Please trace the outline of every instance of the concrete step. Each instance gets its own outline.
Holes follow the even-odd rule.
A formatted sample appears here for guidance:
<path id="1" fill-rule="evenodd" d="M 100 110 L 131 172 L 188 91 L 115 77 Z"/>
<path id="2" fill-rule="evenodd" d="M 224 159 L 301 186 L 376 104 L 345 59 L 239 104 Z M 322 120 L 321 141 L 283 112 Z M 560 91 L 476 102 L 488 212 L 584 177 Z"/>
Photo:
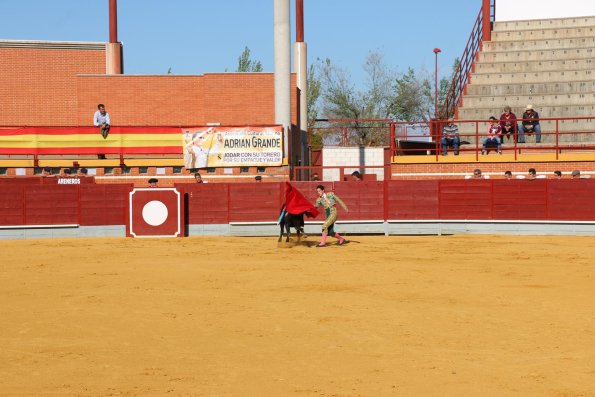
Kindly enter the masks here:
<path id="1" fill-rule="evenodd" d="M 592 59 L 585 58 L 587 59 L 561 60 L 549 60 L 533 61 L 489 62 L 479 62 L 475 63 L 475 73 L 513 73 L 521 71 L 523 72 L 544 71 L 559 71 L 582 70 L 595 70 L 595 65 Z"/>
<path id="2" fill-rule="evenodd" d="M 512 51 L 535 50 L 549 50 L 553 48 L 560 49 L 569 49 L 589 47 L 595 46 L 595 37 L 590 36 L 588 37 L 547 39 L 539 40 L 525 40 L 499 41 L 483 42 L 483 51 L 487 52 L 494 51 Z"/>
<path id="3" fill-rule="evenodd" d="M 573 82 L 555 82 L 527 84 L 500 84 L 496 85 L 482 84 L 469 84 L 467 87 L 467 95 L 488 95 L 495 96 L 518 95 L 535 95 L 554 94 L 577 93 L 595 93 L 595 81 L 577 81 Z"/>
<path id="4" fill-rule="evenodd" d="M 470 79 L 470 83 L 475 84 L 509 84 L 514 83 L 518 84 L 535 83 L 544 83 L 550 81 L 568 82 L 573 81 L 589 81 L 595 79 L 595 72 L 591 70 L 579 70 L 577 71 L 556 71 L 517 73 L 473 73 Z"/>
<path id="5" fill-rule="evenodd" d="M 584 127 L 577 126 L 578 130 L 595 130 L 595 105 L 571 107 L 573 106 L 542 106 L 537 103 L 533 104 L 540 117 L 545 118 L 564 117 L 594 117 L 593 119 L 581 120 L 572 121 Z M 499 117 L 503 111 L 503 107 L 507 105 L 504 101 L 493 106 L 479 107 L 461 107 L 458 109 L 459 113 L 458 119 L 469 120 L 483 120 L 492 116 Z M 519 117 L 521 117 L 526 106 L 518 107 L 511 107 L 513 112 Z M 571 121 L 566 121 L 565 123 L 571 124 Z"/>
<path id="6" fill-rule="evenodd" d="M 560 104 L 567 106 L 578 106 L 595 105 L 595 93 L 574 93 L 572 94 L 519 95 L 496 96 L 488 95 L 465 95 L 463 102 L 463 106 L 468 107 L 490 107 L 498 104 L 505 103 L 512 107 L 523 107 L 530 103 L 533 104 L 537 103 L 541 106 L 556 106 Z"/>
<path id="7" fill-rule="evenodd" d="M 516 51 L 499 51 L 485 52 L 483 51 L 478 54 L 478 62 L 516 62 L 543 60 L 541 61 L 564 60 L 593 59 L 595 55 L 592 47 L 583 47 L 585 48 L 563 49 L 534 50 Z"/>
<path id="8" fill-rule="evenodd" d="M 498 21 L 494 22 L 493 30 L 498 32 L 505 31 L 532 30 L 551 28 L 589 27 L 595 26 L 595 16 L 582 16 L 580 17 L 544 19 L 536 20 Z"/>
<path id="9" fill-rule="evenodd" d="M 595 36 L 595 26 L 591 26 L 589 27 L 577 27 L 557 28 L 553 28 L 533 30 L 500 31 L 494 31 L 491 36 L 491 42 L 521 40 L 544 40 L 572 38 Z"/>

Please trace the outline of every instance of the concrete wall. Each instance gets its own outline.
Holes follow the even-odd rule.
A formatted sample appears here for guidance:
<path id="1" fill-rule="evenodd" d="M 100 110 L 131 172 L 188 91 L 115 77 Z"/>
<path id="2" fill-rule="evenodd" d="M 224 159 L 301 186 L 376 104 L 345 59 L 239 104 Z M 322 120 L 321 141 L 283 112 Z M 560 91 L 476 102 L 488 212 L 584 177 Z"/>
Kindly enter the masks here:
<path id="1" fill-rule="evenodd" d="M 591 16 L 595 15 L 595 2 L 591 0 L 566 0 L 563 2 L 556 0 L 496 0 L 496 21 L 518 20 L 541 19 L 570 17 L 581 16 Z"/>
<path id="2" fill-rule="evenodd" d="M 355 165 L 370 166 L 378 166 L 378 168 L 363 169 L 357 168 L 346 168 L 343 174 L 349 175 L 354 171 L 359 171 L 364 174 L 377 174 L 377 180 L 384 180 L 384 170 L 382 167 L 384 164 L 384 148 L 380 147 L 323 147 L 323 166 L 351 166 Z M 323 180 L 328 181 L 340 181 L 340 169 L 323 169 Z"/>

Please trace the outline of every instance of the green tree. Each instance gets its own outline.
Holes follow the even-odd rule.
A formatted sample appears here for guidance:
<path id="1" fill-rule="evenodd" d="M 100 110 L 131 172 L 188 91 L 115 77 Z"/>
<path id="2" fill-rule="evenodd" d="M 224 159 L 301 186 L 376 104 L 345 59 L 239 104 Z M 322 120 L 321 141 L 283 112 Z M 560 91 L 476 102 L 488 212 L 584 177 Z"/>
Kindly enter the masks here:
<path id="1" fill-rule="evenodd" d="M 246 46 L 243 52 L 238 58 L 238 64 L 236 72 L 262 72 L 263 70 L 262 65 L 260 61 L 251 60 L 250 53 L 250 49 Z"/>
<path id="2" fill-rule="evenodd" d="M 393 72 L 384 65 L 382 54 L 370 51 L 363 66 L 366 76 L 364 88 L 359 90 L 355 88 L 348 73 L 343 69 L 335 65 L 328 59 L 323 62 L 320 71 L 322 110 L 326 118 L 353 119 L 353 122 L 340 123 L 336 125 L 338 129 L 348 128 L 348 136 L 355 136 L 360 144 L 367 144 L 373 141 L 380 143 L 386 140 L 385 126 L 381 123 L 363 122 L 358 119 L 372 119 L 387 118 L 390 113 L 390 105 L 393 97 L 391 89 L 392 83 L 396 76 Z"/>
<path id="3" fill-rule="evenodd" d="M 391 104 L 390 111 L 391 116 L 397 120 L 402 121 L 427 121 L 430 117 L 431 104 L 433 104 L 432 85 L 428 76 L 418 76 L 412 68 L 409 68 L 407 72 L 396 79 L 394 86 L 394 96 Z"/>

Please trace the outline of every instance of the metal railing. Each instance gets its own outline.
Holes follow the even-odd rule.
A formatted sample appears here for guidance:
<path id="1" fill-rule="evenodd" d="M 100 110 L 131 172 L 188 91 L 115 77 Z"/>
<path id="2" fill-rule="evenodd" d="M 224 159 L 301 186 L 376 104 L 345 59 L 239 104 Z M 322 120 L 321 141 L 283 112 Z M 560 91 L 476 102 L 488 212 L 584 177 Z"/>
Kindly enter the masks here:
<path id="1" fill-rule="evenodd" d="M 595 122 L 595 117 L 562 117 L 558 118 L 539 118 L 541 129 L 541 143 L 537 142 L 537 133 L 525 133 L 525 143 L 520 143 L 518 137 L 518 130 L 524 119 L 517 119 L 516 133 L 502 137 L 501 154 L 512 154 L 515 162 L 523 154 L 553 154 L 556 161 L 562 153 L 595 153 L 595 128 L 578 130 L 567 128 L 562 129 L 560 125 L 570 122 L 574 123 L 586 120 L 589 124 Z M 395 156 L 419 155 L 434 156 L 437 162 L 442 155 L 442 131 L 448 121 L 429 121 L 423 129 L 424 123 L 417 123 L 423 131 L 431 131 L 431 141 L 426 133 L 420 134 L 405 130 L 407 133 L 403 135 L 395 134 L 395 150 L 390 152 Z M 473 155 L 476 162 L 482 157 L 483 143 L 486 138 L 490 120 L 455 120 L 454 123 L 458 126 L 460 145 L 457 151 L 462 155 Z M 455 150 L 452 146 L 447 146 L 447 155 L 453 155 Z M 498 150 L 493 147 L 486 147 L 487 155 Z M 394 129 L 399 132 L 399 126 Z"/>
<path id="2" fill-rule="evenodd" d="M 353 120 L 339 120 L 326 122 L 324 126 L 314 128 L 309 131 L 309 143 L 311 149 L 316 150 L 325 147 L 387 147 L 391 157 L 413 155 L 434 156 L 436 162 L 441 155 L 442 147 L 442 132 L 447 121 L 439 120 L 412 122 L 400 122 L 380 119 L 360 121 L 356 124 Z M 553 154 L 556 161 L 562 153 L 595 152 L 595 117 L 558 117 L 556 118 L 540 118 L 541 132 L 541 143 L 536 143 L 535 134 L 528 134 L 525 143 L 519 143 L 516 135 L 505 138 L 501 149 L 503 154 L 513 154 L 511 161 L 517 161 L 520 154 Z M 459 149 L 460 155 L 474 155 L 477 162 L 480 158 L 483 147 L 482 143 L 486 137 L 490 120 L 486 119 L 475 120 L 454 120 L 458 127 L 461 144 Z M 365 144 L 360 143 L 362 129 L 374 130 L 374 139 Z M 516 132 L 523 120 L 518 118 Z M 577 128 L 576 124 L 584 124 Z M 451 147 L 449 154 L 453 151 Z"/>

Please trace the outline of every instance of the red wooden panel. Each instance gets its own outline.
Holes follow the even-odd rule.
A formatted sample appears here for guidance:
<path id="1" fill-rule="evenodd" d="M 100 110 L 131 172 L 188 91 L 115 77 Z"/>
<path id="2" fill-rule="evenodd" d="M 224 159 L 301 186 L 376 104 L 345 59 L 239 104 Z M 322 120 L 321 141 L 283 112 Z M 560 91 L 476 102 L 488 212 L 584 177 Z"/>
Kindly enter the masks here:
<path id="1" fill-rule="evenodd" d="M 132 184 L 102 184 L 96 185 L 92 184 L 80 186 L 80 225 L 85 226 L 110 225 L 125 225 L 128 202 L 128 195 L 132 188 Z"/>
<path id="2" fill-rule="evenodd" d="M 495 220 L 543 220 L 547 219 L 547 180 L 523 180 L 493 180 L 493 215 Z"/>
<path id="3" fill-rule="evenodd" d="M 194 184 L 180 184 L 175 186 L 185 190 L 187 197 L 187 220 L 188 224 L 229 224 L 228 213 L 229 204 L 228 197 L 229 184 L 217 184 L 213 183 L 207 184 Z"/>
<path id="4" fill-rule="evenodd" d="M 438 181 L 434 180 L 400 180 L 396 181 L 389 181 L 387 188 L 388 219 L 399 220 L 427 220 L 439 218 L 438 207 Z"/>
<path id="5" fill-rule="evenodd" d="M 371 181 L 360 181 L 358 182 L 346 182 L 336 183 L 334 188 L 337 195 L 342 199 L 349 209 L 349 213 L 346 213 L 338 204 L 339 220 L 384 220 L 384 189 L 383 182 Z"/>
<path id="6" fill-rule="evenodd" d="M 567 220 L 590 221 L 595 220 L 595 180 L 572 179 L 570 180 L 554 180 L 548 181 L 548 189 L 547 193 L 548 201 L 548 219 L 555 220 Z"/>
<path id="7" fill-rule="evenodd" d="M 459 219 L 463 220 L 468 219 L 472 220 L 483 219 L 492 219 L 492 188 L 491 181 L 482 179 L 480 180 L 441 180 L 439 183 L 439 205 L 440 219 Z"/>
<path id="8" fill-rule="evenodd" d="M 26 186 L 24 197 L 25 211 L 25 224 L 35 225 L 72 224 L 78 224 L 79 216 L 79 205 L 78 201 L 79 193 L 79 186 L 75 185 L 41 185 L 37 186 Z"/>
<path id="9" fill-rule="evenodd" d="M 284 184 L 278 183 L 263 183 L 254 182 L 250 183 L 245 183 L 229 184 L 229 222 L 251 222 L 274 221 L 278 220 L 280 208 L 284 200 Z"/>
<path id="10" fill-rule="evenodd" d="M 0 185 L 37 185 L 42 184 L 42 177 L 36 176 L 30 177 L 0 177 Z"/>
<path id="11" fill-rule="evenodd" d="M 24 203 L 23 196 L 25 187 L 21 186 L 7 185 L 0 188 L 0 225 L 8 226 L 9 225 L 20 225 L 24 224 Z"/>

